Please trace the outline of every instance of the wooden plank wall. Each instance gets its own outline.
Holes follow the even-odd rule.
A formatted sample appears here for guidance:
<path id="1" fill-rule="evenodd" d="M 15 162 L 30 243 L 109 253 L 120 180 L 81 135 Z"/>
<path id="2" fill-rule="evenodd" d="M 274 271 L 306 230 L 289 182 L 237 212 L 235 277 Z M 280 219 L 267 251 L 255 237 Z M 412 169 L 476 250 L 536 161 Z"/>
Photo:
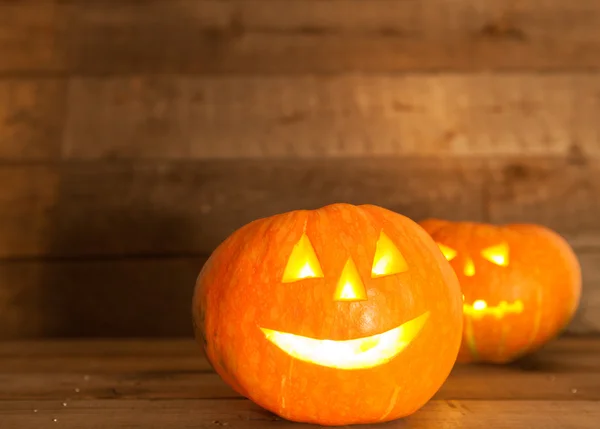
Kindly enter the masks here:
<path id="1" fill-rule="evenodd" d="M 296 208 L 311 208 L 338 201 L 378 204 L 418 219 L 432 216 L 497 222 L 528 221 L 546 224 L 564 235 L 576 249 L 584 269 L 584 297 L 579 314 L 569 329 L 572 333 L 600 332 L 600 4 L 595 0 L 502 0 L 491 2 L 463 0 L 0 0 L 0 338 L 64 336 L 127 336 L 190 335 L 189 307 L 194 280 L 209 252 L 232 231 L 252 219 Z"/>

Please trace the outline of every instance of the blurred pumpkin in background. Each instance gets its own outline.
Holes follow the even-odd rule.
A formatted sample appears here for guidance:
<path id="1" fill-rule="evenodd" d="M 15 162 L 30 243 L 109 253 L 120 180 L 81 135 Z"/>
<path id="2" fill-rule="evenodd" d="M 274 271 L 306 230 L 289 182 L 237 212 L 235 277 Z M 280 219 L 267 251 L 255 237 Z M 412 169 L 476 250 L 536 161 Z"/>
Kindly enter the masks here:
<path id="1" fill-rule="evenodd" d="M 429 235 L 411 219 L 376 206 L 366 205 L 333 204 L 316 210 L 299 210 L 257 220 L 236 231 L 214 251 L 198 276 L 193 303 L 195 333 L 215 371 L 235 390 L 270 411 L 290 420 L 327 425 L 340 425 L 388 421 L 411 414 L 425 404 L 443 384 L 456 360 L 462 333 L 462 300 L 458 279 Z"/>
<path id="2" fill-rule="evenodd" d="M 499 226 L 479 223 L 457 222 L 429 219 L 420 223 L 432 236 L 443 254 L 453 267 L 460 281 L 464 302 L 464 326 L 463 341 L 459 355 L 458 362 L 477 362 L 506 363 L 537 349 L 559 334 L 571 320 L 577 309 L 581 292 L 581 275 L 579 263 L 572 249 L 562 237 L 547 228 L 538 225 L 518 224 Z"/>

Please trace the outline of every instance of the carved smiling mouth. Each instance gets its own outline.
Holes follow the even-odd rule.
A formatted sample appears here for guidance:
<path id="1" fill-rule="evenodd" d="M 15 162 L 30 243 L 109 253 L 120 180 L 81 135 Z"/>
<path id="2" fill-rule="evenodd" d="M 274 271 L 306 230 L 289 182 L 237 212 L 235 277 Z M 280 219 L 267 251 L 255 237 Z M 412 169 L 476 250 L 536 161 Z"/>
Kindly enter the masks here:
<path id="1" fill-rule="evenodd" d="M 316 339 L 260 327 L 268 340 L 289 355 L 299 360 L 326 367 L 349 370 L 370 368 L 384 364 L 392 359 L 408 346 L 421 330 L 429 316 L 429 312 L 425 312 L 419 316 L 397 327 L 382 333 L 366 337 L 342 341 Z"/>
<path id="2" fill-rule="evenodd" d="M 512 302 L 502 301 L 496 306 L 490 306 L 483 300 L 477 300 L 470 304 L 463 304 L 463 313 L 472 317 L 472 318 L 479 319 L 489 315 L 499 319 L 508 314 L 518 314 L 523 312 L 523 305 L 522 301 L 518 300 Z"/>

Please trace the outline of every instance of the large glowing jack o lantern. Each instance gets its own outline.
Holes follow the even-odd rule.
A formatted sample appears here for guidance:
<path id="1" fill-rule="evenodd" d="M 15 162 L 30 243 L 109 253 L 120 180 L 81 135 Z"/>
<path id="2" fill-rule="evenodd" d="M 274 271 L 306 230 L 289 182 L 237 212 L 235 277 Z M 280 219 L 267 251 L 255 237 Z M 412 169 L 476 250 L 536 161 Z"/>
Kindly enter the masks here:
<path id="1" fill-rule="evenodd" d="M 379 207 L 335 204 L 316 210 L 294 211 L 255 221 L 235 232 L 214 251 L 198 277 L 193 305 L 195 331 L 212 365 L 222 378 L 237 391 L 265 408 L 290 420 L 328 425 L 370 423 L 392 420 L 414 412 L 429 400 L 447 377 L 457 357 L 462 329 L 462 300 L 458 280 L 429 235 L 410 219 Z M 421 383 L 419 373 L 426 374 L 428 383 Z"/>
<path id="2" fill-rule="evenodd" d="M 545 228 L 533 225 L 515 225 L 499 226 L 471 223 L 456 223 L 437 220 L 428 220 L 420 223 L 433 237 L 446 260 L 450 262 L 459 279 L 463 293 L 464 328 L 463 343 L 459 357 L 459 362 L 484 361 L 501 363 L 513 360 L 538 348 L 559 333 L 571 319 L 579 302 L 581 283 L 579 264 L 572 250 L 560 236 Z"/>

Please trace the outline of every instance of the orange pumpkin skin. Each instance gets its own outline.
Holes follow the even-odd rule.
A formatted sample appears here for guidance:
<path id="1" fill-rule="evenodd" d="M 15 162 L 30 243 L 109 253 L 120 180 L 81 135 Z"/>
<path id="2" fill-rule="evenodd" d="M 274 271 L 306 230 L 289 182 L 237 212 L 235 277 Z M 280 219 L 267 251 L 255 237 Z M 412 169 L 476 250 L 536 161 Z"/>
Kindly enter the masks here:
<path id="1" fill-rule="evenodd" d="M 326 425 L 341 425 L 390 421 L 411 414 L 421 407 L 438 391 L 454 365 L 460 345 L 462 328 L 462 298 L 457 278 L 429 235 L 411 219 L 376 206 L 366 205 L 333 204 L 316 210 L 299 210 L 257 220 L 236 231 L 215 250 L 203 268 L 197 280 L 193 301 L 193 313 L 196 336 L 217 373 L 239 393 L 266 409 L 288 420 Z M 425 314 L 429 315 L 420 331 L 401 352 L 386 362 L 368 368 L 341 369 L 297 359 L 267 340 L 261 327 L 311 338 L 344 341 L 380 334 Z M 282 283 L 285 268 L 294 248 L 304 234 L 309 239 L 322 269 L 323 278 L 307 278 L 289 283 Z M 401 273 L 372 279 L 372 264 L 381 230 L 388 236 L 405 259 L 408 269 Z M 334 300 L 340 276 L 350 257 L 354 262 L 367 294 L 367 300 L 347 302 Z"/>
<path id="2" fill-rule="evenodd" d="M 455 254 L 450 263 L 457 273 L 464 296 L 464 333 L 458 361 L 462 363 L 474 362 L 507 363 L 536 350 L 558 335 L 571 320 L 578 306 L 581 293 L 581 270 L 576 256 L 566 241 L 558 234 L 542 226 L 527 224 L 496 225 L 466 222 L 452 222 L 435 219 L 429 219 L 419 223 L 429 232 L 436 242 L 451 249 Z M 494 252 L 494 247 L 503 246 L 508 252 L 503 266 L 497 264 L 503 260 L 498 251 Z M 488 258 L 484 257 L 488 248 Z"/>

